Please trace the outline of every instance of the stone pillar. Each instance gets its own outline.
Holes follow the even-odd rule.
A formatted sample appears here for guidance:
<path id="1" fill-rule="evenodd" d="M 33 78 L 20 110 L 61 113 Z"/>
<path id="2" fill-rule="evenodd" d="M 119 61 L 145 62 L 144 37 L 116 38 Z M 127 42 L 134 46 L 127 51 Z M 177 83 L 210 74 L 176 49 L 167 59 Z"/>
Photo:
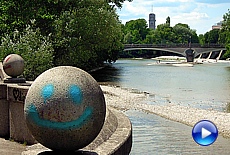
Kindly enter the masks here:
<path id="1" fill-rule="evenodd" d="M 208 56 L 207 59 L 210 59 L 212 55 L 213 52 L 211 51 Z"/>
<path id="2" fill-rule="evenodd" d="M 9 105 L 7 101 L 7 85 L 2 83 L 0 83 L 0 137 L 5 137 L 3 138 L 9 137 Z"/>
<path id="3" fill-rule="evenodd" d="M 29 86 L 19 86 L 15 84 L 8 84 L 7 90 L 8 94 L 7 99 L 9 103 L 9 109 L 10 127 L 10 139 L 11 137 L 14 141 L 25 142 L 28 144 L 32 144 L 36 143 L 36 142 L 32 135 L 29 131 L 26 124 L 24 116 L 24 103 L 27 92 L 29 88 Z"/>
<path id="4" fill-rule="evenodd" d="M 192 49 L 188 49 L 185 51 L 187 62 L 194 62 L 195 54 L 194 50 Z"/>
<path id="5" fill-rule="evenodd" d="M 215 59 L 218 60 L 221 58 L 223 51 L 224 50 L 221 50 L 217 58 Z"/>

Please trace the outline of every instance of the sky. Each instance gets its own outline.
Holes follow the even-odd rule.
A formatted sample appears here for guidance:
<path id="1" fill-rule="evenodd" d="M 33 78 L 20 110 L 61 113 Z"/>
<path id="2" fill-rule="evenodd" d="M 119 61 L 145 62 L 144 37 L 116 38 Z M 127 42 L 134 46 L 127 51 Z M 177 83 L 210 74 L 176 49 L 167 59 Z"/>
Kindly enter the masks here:
<path id="1" fill-rule="evenodd" d="M 127 21 L 143 18 L 148 22 L 150 13 L 154 13 L 156 16 L 156 26 L 165 23 L 168 16 L 170 17 L 171 27 L 178 23 L 189 24 L 190 28 L 196 30 L 197 34 L 204 34 L 212 29 L 212 26 L 219 22 L 223 20 L 223 15 L 227 13 L 230 8 L 230 0 L 133 0 L 132 2 L 124 1 L 122 8 L 117 10 L 119 17 L 124 25 Z"/>

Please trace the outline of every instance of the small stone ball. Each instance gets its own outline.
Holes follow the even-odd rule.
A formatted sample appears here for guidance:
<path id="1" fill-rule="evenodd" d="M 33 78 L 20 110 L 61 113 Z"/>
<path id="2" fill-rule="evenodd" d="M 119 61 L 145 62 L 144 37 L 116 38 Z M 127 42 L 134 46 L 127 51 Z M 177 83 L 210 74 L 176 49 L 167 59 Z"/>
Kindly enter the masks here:
<path id="1" fill-rule="evenodd" d="M 24 59 L 19 55 L 15 54 L 11 54 L 9 55 L 4 59 L 3 64 L 3 68 L 6 74 L 12 77 L 16 77 L 22 74 L 24 70 Z"/>
<path id="2" fill-rule="evenodd" d="M 98 84 L 91 75 L 84 71 L 75 67 L 65 66 L 59 66 L 46 71 L 35 79 L 28 91 L 25 102 L 24 113 L 27 125 L 32 134 L 37 141 L 48 148 L 53 150 L 74 151 L 83 148 L 92 142 L 97 136 L 102 128 L 105 120 L 106 108 L 103 92 Z"/>

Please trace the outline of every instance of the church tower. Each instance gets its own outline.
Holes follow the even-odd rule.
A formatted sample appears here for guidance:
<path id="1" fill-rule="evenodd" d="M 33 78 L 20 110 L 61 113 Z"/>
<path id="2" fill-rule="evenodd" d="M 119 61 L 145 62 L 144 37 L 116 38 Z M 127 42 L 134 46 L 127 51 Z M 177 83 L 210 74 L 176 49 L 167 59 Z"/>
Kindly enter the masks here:
<path id="1" fill-rule="evenodd" d="M 149 28 L 155 30 L 156 28 L 156 17 L 154 13 L 150 13 L 149 16 Z"/>

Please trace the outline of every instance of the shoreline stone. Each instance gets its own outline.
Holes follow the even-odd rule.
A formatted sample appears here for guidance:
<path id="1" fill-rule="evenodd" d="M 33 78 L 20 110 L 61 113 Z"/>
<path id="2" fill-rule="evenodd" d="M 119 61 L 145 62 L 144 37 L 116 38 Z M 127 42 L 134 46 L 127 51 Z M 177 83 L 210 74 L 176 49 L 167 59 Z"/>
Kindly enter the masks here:
<path id="1" fill-rule="evenodd" d="M 177 122 L 182 123 L 189 126 L 193 126 L 198 122 L 201 120 L 209 120 L 213 122 L 217 127 L 220 135 L 221 135 L 226 138 L 230 138 L 230 113 L 221 112 L 213 110 L 208 110 L 195 108 L 187 106 L 175 105 L 177 104 L 170 103 L 166 105 L 151 105 L 146 103 L 148 102 L 145 102 L 147 98 L 146 93 L 133 93 L 130 88 L 130 90 L 126 90 L 119 87 L 111 86 L 103 86 L 105 85 L 101 86 L 101 87 L 104 93 L 107 105 L 111 106 L 120 110 L 138 110 L 157 115 L 170 120 Z"/>

